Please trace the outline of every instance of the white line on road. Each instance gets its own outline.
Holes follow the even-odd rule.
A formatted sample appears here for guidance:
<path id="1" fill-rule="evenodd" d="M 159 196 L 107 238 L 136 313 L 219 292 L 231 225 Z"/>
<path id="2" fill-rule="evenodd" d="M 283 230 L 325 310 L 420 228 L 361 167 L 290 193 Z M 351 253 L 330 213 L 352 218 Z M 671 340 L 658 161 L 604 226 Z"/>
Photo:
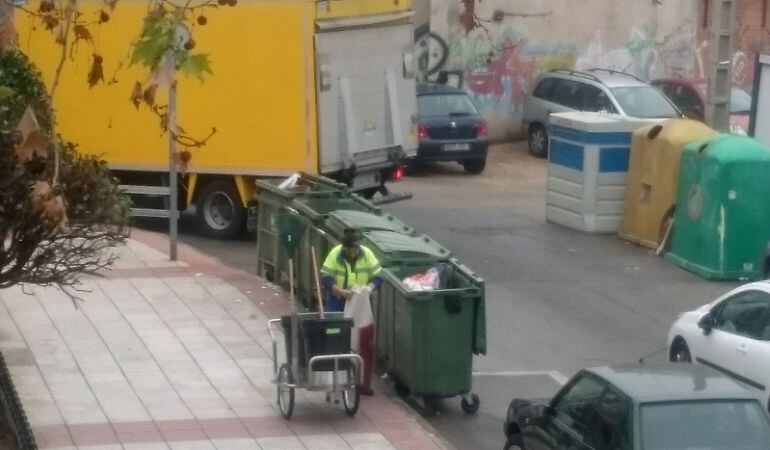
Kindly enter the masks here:
<path id="1" fill-rule="evenodd" d="M 570 379 L 557 371 L 553 370 L 551 371 L 504 371 L 476 372 L 472 372 L 473 376 L 509 377 L 522 376 L 548 376 L 553 379 L 557 384 L 564 385 Z"/>

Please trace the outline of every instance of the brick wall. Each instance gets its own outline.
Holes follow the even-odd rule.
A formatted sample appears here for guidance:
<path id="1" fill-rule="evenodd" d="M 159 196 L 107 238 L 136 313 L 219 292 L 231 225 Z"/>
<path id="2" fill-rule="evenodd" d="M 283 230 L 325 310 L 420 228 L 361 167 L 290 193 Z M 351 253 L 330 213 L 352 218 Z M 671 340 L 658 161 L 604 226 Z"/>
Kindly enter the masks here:
<path id="1" fill-rule="evenodd" d="M 754 69 L 757 54 L 763 52 L 770 53 L 770 0 L 738 0 L 737 6 L 736 31 L 734 38 L 735 52 L 733 58 L 733 81 L 735 85 L 749 87 L 753 81 Z M 699 0 L 699 14 L 697 36 L 704 72 L 700 75 L 705 75 L 708 65 L 708 51 L 706 47 L 708 40 L 708 32 L 711 27 L 710 17 L 717 0 Z"/>

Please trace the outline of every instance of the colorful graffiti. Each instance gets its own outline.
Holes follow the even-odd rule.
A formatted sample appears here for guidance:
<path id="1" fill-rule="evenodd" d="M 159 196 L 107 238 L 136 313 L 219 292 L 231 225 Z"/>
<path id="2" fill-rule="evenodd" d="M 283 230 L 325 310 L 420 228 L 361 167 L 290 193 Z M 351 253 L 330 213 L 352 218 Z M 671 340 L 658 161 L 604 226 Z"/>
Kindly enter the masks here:
<path id="1" fill-rule="evenodd" d="M 628 39 L 622 47 L 605 51 L 604 41 L 601 31 L 596 31 L 587 45 L 583 56 L 577 60 L 575 68 L 582 70 L 597 67 L 606 68 L 630 73 L 646 80 L 667 76 L 678 76 L 687 77 L 692 76 L 696 67 L 697 55 L 695 48 L 695 33 L 691 25 L 684 25 L 672 30 L 661 38 L 656 40 L 656 34 L 654 29 L 632 28 Z"/>
<path id="2" fill-rule="evenodd" d="M 470 94 L 478 108 L 486 112 L 493 111 L 511 115 L 515 115 L 520 112 L 521 106 L 539 71 L 557 68 L 570 68 L 574 66 L 576 51 L 571 47 L 533 47 L 514 27 L 509 27 L 500 33 L 496 41 L 492 40 L 488 31 L 484 29 L 478 29 L 466 34 L 464 30 L 456 35 L 450 36 L 449 53 L 443 69 L 462 70 L 465 74 L 465 89 Z"/>

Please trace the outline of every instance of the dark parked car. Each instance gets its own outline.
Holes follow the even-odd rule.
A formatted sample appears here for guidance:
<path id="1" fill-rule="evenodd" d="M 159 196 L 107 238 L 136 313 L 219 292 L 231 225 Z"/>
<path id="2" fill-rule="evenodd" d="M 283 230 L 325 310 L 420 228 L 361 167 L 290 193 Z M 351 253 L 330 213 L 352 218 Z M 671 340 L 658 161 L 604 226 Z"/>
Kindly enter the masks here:
<path id="1" fill-rule="evenodd" d="M 708 82 L 706 80 L 677 78 L 668 78 L 651 81 L 650 84 L 658 88 L 684 113 L 686 117 L 694 120 L 705 121 L 705 111 L 706 107 Z M 744 135 L 748 132 L 752 100 L 751 95 L 742 89 L 733 86 L 731 90 L 730 105 L 730 121 L 731 131 Z"/>
<path id="2" fill-rule="evenodd" d="M 465 92 L 453 87 L 437 84 L 424 84 L 417 87 L 418 103 L 418 113 L 416 117 L 419 145 L 415 162 L 432 161 L 455 161 L 463 165 L 467 172 L 475 174 L 481 173 L 485 169 L 488 146 L 487 124 L 476 109 Z"/>
<path id="3" fill-rule="evenodd" d="M 762 406 L 745 387 L 713 369 L 697 365 L 668 363 L 653 365 L 632 365 L 592 368 L 580 371 L 546 404 L 541 405 L 518 399 L 513 400 L 508 409 L 504 430 L 507 439 L 505 449 L 557 450 L 770 450 L 770 420 Z"/>

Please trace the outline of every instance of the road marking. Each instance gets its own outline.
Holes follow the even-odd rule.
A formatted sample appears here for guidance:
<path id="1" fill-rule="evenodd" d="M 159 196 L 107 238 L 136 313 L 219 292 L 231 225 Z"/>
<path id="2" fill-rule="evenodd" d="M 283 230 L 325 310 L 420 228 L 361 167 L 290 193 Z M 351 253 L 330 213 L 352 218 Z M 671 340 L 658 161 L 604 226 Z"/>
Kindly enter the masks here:
<path id="1" fill-rule="evenodd" d="M 569 378 L 557 371 L 552 370 L 550 371 L 495 371 L 483 372 L 477 371 L 472 373 L 473 376 L 509 377 L 522 376 L 547 376 L 553 379 L 557 384 L 564 385 L 568 382 Z"/>

